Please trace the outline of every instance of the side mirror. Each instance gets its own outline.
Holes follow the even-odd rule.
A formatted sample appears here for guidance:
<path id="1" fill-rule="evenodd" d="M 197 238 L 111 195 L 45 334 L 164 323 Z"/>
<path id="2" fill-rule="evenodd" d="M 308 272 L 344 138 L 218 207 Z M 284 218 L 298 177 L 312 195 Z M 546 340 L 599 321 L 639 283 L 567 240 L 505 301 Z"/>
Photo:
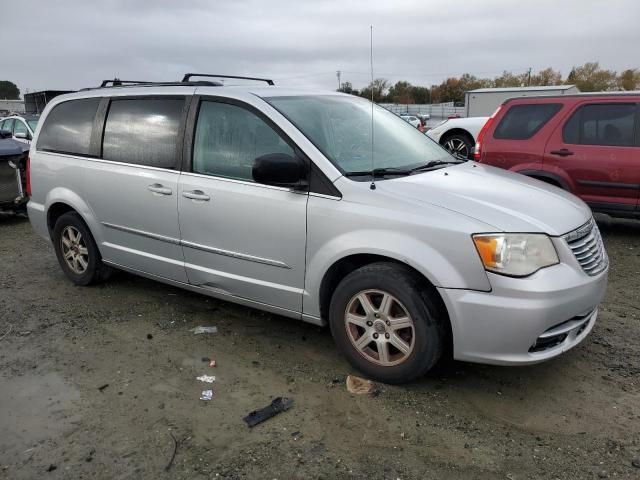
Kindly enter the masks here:
<path id="1" fill-rule="evenodd" d="M 252 171 L 252 175 L 255 182 L 268 185 L 301 189 L 307 186 L 307 166 L 303 160 L 296 156 L 292 156 L 282 153 L 273 153 L 260 156 L 255 159 Z"/>
<path id="2" fill-rule="evenodd" d="M 17 139 L 22 139 L 27 140 L 28 138 L 28 134 L 24 132 L 16 132 L 14 136 Z"/>

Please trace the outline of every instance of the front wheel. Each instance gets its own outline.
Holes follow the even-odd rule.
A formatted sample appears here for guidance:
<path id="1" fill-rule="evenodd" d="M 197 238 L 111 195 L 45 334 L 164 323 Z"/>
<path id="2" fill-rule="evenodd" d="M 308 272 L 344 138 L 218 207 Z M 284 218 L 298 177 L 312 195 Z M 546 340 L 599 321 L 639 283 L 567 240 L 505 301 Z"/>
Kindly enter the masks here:
<path id="1" fill-rule="evenodd" d="M 392 263 L 375 263 L 358 269 L 346 276 L 336 289 L 332 298 L 329 315 L 332 334 L 337 345 L 353 366 L 372 379 L 388 383 L 403 383 L 423 375 L 437 363 L 443 352 L 446 316 L 435 300 L 436 291 L 408 268 Z"/>

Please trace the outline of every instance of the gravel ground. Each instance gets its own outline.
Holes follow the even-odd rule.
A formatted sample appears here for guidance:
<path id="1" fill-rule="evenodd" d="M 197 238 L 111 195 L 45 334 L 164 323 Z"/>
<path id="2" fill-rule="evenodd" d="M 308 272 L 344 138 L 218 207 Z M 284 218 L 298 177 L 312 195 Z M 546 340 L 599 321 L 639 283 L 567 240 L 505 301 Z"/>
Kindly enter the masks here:
<path id="1" fill-rule="evenodd" d="M 94 288 L 75 287 L 62 275 L 51 246 L 35 236 L 26 220 L 0 216 L 0 479 L 46 478 L 181 479 L 238 478 L 531 479 L 640 478 L 640 469 L 631 465 L 640 452 L 640 222 L 599 219 L 611 260 L 610 287 L 594 331 L 582 344 L 561 357 L 541 365 L 515 368 L 485 366 L 456 362 L 438 373 L 406 386 L 381 386 L 378 396 L 352 396 L 345 390 L 344 377 L 354 372 L 335 350 L 328 330 L 204 297 L 123 273 Z M 294 397 L 294 408 L 250 430 L 242 423 L 242 416 L 281 395 Z M 188 330 L 199 325 L 217 325 L 217 334 L 195 335 Z M 211 387 L 195 380 L 202 373 L 217 376 Z M 199 401 L 201 391 L 210 387 L 215 391 L 212 401 Z M 219 366 L 211 369 L 202 357 L 214 358 Z"/>

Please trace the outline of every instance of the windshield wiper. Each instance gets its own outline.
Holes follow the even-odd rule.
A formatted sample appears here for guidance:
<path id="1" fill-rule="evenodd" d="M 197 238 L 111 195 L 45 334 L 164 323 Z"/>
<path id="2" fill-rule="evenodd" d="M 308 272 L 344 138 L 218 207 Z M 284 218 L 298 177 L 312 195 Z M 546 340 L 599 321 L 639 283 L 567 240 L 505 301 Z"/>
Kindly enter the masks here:
<path id="1" fill-rule="evenodd" d="M 361 176 L 365 176 L 382 177 L 392 175 L 404 176 L 409 175 L 413 172 L 413 169 L 386 168 L 374 168 L 376 169 L 365 171 L 359 171 L 345 172 L 343 176 L 350 177 Z"/>
<path id="2" fill-rule="evenodd" d="M 434 160 L 422 165 L 410 169 L 410 172 L 413 173 L 430 169 L 436 167 L 451 164 L 459 164 L 465 162 L 462 160 L 449 159 L 447 160 Z"/>

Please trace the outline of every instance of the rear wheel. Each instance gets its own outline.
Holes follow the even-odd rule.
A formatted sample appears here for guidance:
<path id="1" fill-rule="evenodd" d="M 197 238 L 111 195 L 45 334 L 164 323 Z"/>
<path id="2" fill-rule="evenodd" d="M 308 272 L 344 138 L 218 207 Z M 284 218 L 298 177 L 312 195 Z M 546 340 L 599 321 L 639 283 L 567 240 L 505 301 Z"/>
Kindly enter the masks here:
<path id="1" fill-rule="evenodd" d="M 416 274 L 403 266 L 391 263 L 375 263 L 356 270 L 345 277 L 336 289 L 332 298 L 329 315 L 332 334 L 339 348 L 353 366 L 370 378 L 387 383 L 403 383 L 422 375 L 434 366 L 441 356 L 444 344 L 444 324 L 446 317 L 437 306 L 434 297 L 437 293 Z"/>
<path id="2" fill-rule="evenodd" d="M 446 137 L 442 142 L 442 146 L 455 157 L 462 160 L 468 160 L 472 158 L 474 145 L 471 138 L 462 134 L 457 134 Z"/>
<path id="3" fill-rule="evenodd" d="M 91 233 L 81 217 L 76 212 L 69 212 L 60 216 L 56 222 L 53 231 L 53 241 L 56 255 L 64 273 L 75 284 L 84 286 L 101 282 L 107 278 L 112 270 L 102 262 L 102 258 Z"/>

